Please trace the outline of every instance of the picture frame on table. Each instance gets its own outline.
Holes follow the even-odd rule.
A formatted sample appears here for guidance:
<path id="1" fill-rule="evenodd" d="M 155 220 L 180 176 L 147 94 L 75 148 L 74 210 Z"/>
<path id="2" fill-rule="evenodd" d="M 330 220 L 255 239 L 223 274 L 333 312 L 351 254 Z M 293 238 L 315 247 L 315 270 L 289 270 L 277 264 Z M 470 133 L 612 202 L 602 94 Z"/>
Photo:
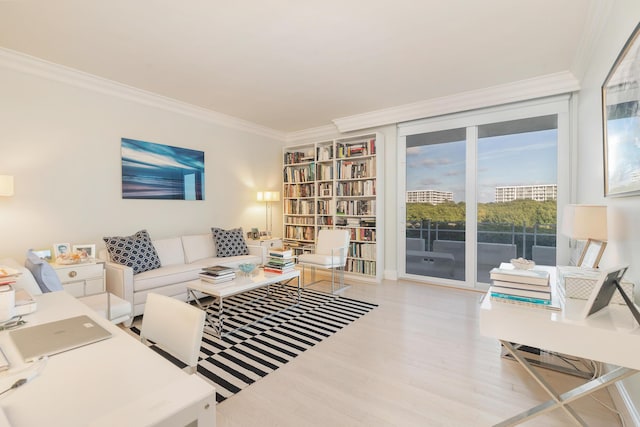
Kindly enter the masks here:
<path id="1" fill-rule="evenodd" d="M 577 266 L 588 268 L 597 268 L 600 260 L 606 247 L 607 243 L 603 241 L 592 239 L 588 239 L 582 252 L 579 260 Z"/>
<path id="2" fill-rule="evenodd" d="M 96 245 L 94 244 L 79 244 L 73 246 L 73 252 L 77 252 L 84 253 L 90 258 L 95 258 L 96 256 Z"/>
<path id="3" fill-rule="evenodd" d="M 47 262 L 51 262 L 52 260 L 52 250 L 50 249 L 34 249 L 32 252 L 41 259 L 45 260 Z"/>
<path id="4" fill-rule="evenodd" d="M 640 146 L 636 143 L 640 137 L 640 24 L 638 24 L 622 49 L 607 76 L 602 86 L 602 100 L 604 160 L 604 195 L 607 197 L 640 195 Z"/>
<path id="5" fill-rule="evenodd" d="M 54 243 L 53 245 L 53 249 L 54 257 L 57 258 L 62 255 L 69 254 L 71 251 L 71 247 L 70 243 Z"/>

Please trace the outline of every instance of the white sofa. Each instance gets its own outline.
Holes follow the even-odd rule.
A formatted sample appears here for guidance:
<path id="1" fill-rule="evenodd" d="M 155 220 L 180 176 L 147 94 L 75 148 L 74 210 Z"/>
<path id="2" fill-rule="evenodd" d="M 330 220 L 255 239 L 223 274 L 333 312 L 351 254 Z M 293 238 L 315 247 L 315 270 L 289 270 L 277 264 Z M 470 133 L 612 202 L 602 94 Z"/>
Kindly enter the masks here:
<path id="1" fill-rule="evenodd" d="M 161 267 L 134 275 L 131 267 L 111 262 L 106 249 L 101 250 L 99 255 L 105 262 L 107 290 L 132 304 L 133 316 L 143 314 L 147 296 L 151 292 L 158 293 L 184 300 L 187 298 L 187 282 L 198 279 L 201 268 L 216 265 L 221 265 L 235 268 L 242 263 L 254 263 L 258 264 L 262 263 L 263 250 L 261 246 L 248 245 L 249 255 L 244 255 L 228 257 L 216 257 L 216 249 L 211 233 L 193 235 L 187 235 L 179 237 L 151 240 L 160 260 Z"/>

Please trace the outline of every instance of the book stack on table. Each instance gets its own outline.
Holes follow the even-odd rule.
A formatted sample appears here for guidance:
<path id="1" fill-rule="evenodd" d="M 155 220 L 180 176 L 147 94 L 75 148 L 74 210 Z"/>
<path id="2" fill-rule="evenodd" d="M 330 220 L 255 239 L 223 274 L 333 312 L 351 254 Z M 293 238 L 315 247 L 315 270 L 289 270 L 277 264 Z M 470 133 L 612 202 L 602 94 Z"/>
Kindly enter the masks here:
<path id="1" fill-rule="evenodd" d="M 492 283 L 489 290 L 491 299 L 495 301 L 533 306 L 551 309 L 559 309 L 559 305 L 554 300 L 552 291 L 549 280 L 549 272 L 543 270 L 531 269 L 526 270 L 522 269 L 511 269 L 510 268 L 495 268 L 490 271 L 490 276 Z"/>
<path id="2" fill-rule="evenodd" d="M 213 266 L 204 268 L 199 275 L 201 279 L 206 281 L 210 283 L 221 283 L 233 280 L 237 276 L 232 268 L 223 266 Z"/>
<path id="3" fill-rule="evenodd" d="M 265 272 L 281 274 L 294 270 L 295 266 L 295 262 L 293 258 L 293 251 L 290 249 L 281 248 L 271 248 L 269 251 L 269 261 L 265 264 L 264 269 Z"/>

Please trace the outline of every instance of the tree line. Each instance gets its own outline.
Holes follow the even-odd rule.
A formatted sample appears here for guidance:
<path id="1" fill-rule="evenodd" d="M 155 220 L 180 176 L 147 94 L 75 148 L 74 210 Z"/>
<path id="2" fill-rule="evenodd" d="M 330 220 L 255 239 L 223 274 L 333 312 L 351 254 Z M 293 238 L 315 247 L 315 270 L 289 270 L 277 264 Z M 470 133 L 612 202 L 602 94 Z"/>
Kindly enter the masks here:
<path id="1" fill-rule="evenodd" d="M 540 202 L 532 200 L 516 200 L 511 202 L 497 203 L 478 203 L 478 222 L 488 224 L 513 224 L 520 226 L 532 227 L 536 224 L 555 224 L 557 220 L 556 214 L 557 210 L 556 200 Z M 447 202 L 441 204 L 433 205 L 429 203 L 407 203 L 407 221 L 420 221 L 429 219 L 433 222 L 465 222 L 466 206 L 464 202 Z"/>

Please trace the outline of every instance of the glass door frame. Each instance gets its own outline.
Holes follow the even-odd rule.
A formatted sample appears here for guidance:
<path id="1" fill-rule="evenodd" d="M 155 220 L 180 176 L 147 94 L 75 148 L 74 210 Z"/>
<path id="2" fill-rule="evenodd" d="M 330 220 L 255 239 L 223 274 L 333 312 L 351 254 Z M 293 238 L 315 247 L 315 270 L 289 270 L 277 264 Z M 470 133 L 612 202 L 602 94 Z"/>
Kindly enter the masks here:
<path id="1" fill-rule="evenodd" d="M 576 173 L 572 156 L 575 137 L 570 125 L 571 113 L 575 100 L 570 94 L 551 97 L 460 113 L 398 124 L 397 135 L 398 140 L 397 149 L 397 197 L 398 217 L 397 240 L 398 256 L 397 261 L 398 277 L 456 287 L 471 289 L 486 289 L 487 285 L 476 283 L 477 254 L 477 186 L 476 188 L 478 126 L 488 124 L 555 114 L 558 120 L 557 160 L 558 164 L 557 181 L 558 188 L 557 203 L 557 224 L 561 224 L 563 207 L 571 202 L 574 195 L 572 183 Z M 466 213 L 465 280 L 461 281 L 442 278 L 430 277 L 406 273 L 406 149 L 406 136 L 465 127 L 467 131 L 465 193 Z M 569 260 L 569 240 L 557 232 L 557 261 Z"/>

